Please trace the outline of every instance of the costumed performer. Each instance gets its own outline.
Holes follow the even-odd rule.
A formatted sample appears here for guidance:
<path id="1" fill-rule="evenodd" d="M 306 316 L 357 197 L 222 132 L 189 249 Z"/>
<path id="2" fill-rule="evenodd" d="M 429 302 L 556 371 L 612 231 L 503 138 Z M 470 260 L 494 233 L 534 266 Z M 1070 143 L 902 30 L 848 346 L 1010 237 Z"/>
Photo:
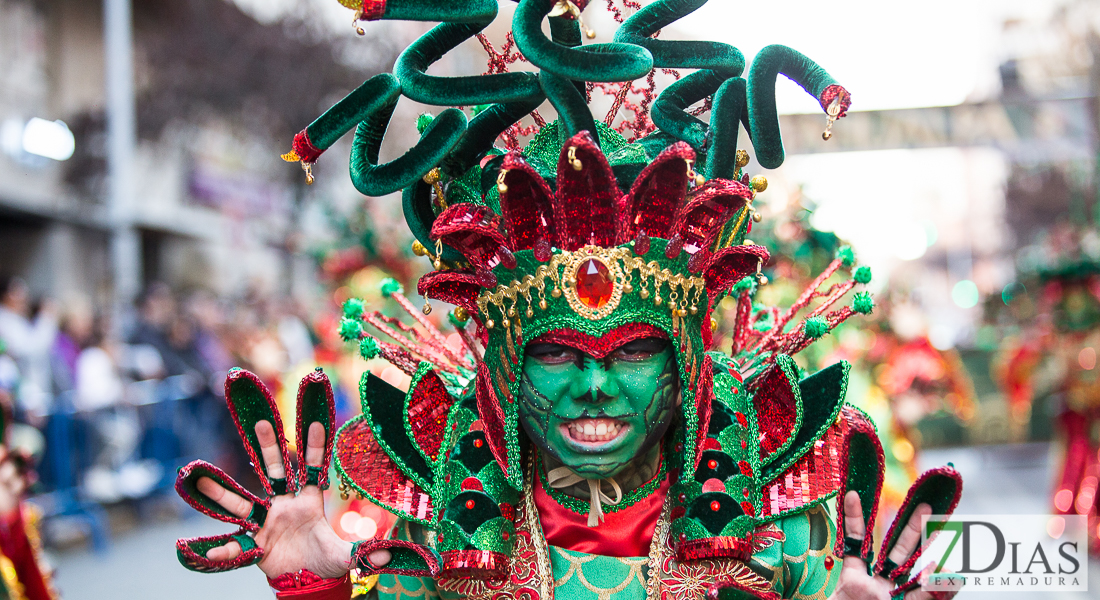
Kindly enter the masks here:
<path id="1" fill-rule="evenodd" d="M 811 60 L 784 46 L 762 50 L 745 79 L 742 53 L 723 43 L 657 41 L 655 34 L 705 1 L 659 0 L 633 13 L 609 44 L 581 45 L 580 3 L 520 0 L 512 23 L 515 46 L 539 72 L 494 72 L 480 77 L 440 78 L 424 73 L 443 53 L 479 33 L 497 14 L 497 1 L 432 2 L 368 0 L 357 5 L 359 17 L 443 22 L 403 52 L 393 74 L 375 76 L 297 135 L 291 155 L 308 169 L 324 149 L 353 127 L 352 180 L 364 194 L 375 196 L 402 190 L 406 221 L 437 269 L 419 280 L 419 294 L 456 305 L 453 321 L 467 344 L 457 353 L 425 318 L 414 328 L 347 303 L 343 332 L 368 358 L 379 354 L 412 376 L 408 393 L 369 375 L 361 383 L 363 413 L 334 432 L 330 388 L 322 371 L 309 374 L 298 391 L 298 469 L 292 467 L 279 416 L 261 382 L 245 370 L 229 374 L 226 397 L 265 490 L 261 498 L 209 465 L 198 461 L 181 470 L 176 489 L 197 509 L 241 528 L 236 534 L 178 541 L 179 560 L 193 570 L 218 571 L 258 563 L 281 598 L 346 598 L 353 592 L 348 570 L 379 577 L 378 597 L 558 598 L 842 598 L 933 597 L 908 575 L 919 553 L 920 516 L 951 513 L 962 487 L 954 469 L 940 468 L 919 478 L 877 555 L 871 537 L 882 480 L 882 450 L 869 418 L 844 402 L 848 366 L 842 362 L 803 378 L 789 357 L 855 313 L 871 311 L 871 297 L 857 292 L 850 306 L 831 308 L 859 283 L 854 278 L 822 290 L 813 285 L 788 310 L 753 305 L 758 273 L 769 252 L 746 241 L 761 181 L 748 178 L 745 154 L 736 152 L 737 124 L 746 122 L 761 166 L 775 168 L 783 158 L 774 103 L 774 79 L 782 72 L 819 99 L 831 125 L 850 105 L 849 94 Z M 589 112 L 585 83 L 629 82 L 666 68 L 694 68 L 651 102 L 655 131 L 631 142 Z M 392 537 L 350 544 L 339 539 L 324 519 L 321 490 L 327 486 L 330 461 L 344 489 L 369 498 L 401 519 Z M 470 121 L 455 108 L 421 120 L 422 138 L 404 157 L 378 165 L 382 135 L 399 96 L 436 105 L 489 105 Z M 728 353 L 712 347 L 712 310 L 726 294 L 738 299 L 733 346 Z M 520 151 L 514 126 L 548 99 L 559 114 Z M 837 256 L 815 284 L 854 266 L 853 256 Z M 689 105 L 709 97 L 710 125 L 688 114 Z M 361 330 L 364 321 L 395 340 L 382 342 Z M 837 534 L 827 501 L 841 497 Z"/>

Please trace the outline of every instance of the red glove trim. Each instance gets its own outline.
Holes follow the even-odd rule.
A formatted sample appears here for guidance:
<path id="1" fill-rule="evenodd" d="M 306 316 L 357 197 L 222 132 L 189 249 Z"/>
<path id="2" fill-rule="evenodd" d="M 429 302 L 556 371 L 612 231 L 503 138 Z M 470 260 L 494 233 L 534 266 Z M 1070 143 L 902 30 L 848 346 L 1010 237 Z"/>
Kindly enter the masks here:
<path id="1" fill-rule="evenodd" d="M 269 584 L 275 592 L 277 599 L 314 600 L 350 600 L 353 590 L 349 574 L 339 578 L 323 579 L 308 570 L 302 570 L 297 572 L 284 574 L 272 579 L 268 579 Z"/>

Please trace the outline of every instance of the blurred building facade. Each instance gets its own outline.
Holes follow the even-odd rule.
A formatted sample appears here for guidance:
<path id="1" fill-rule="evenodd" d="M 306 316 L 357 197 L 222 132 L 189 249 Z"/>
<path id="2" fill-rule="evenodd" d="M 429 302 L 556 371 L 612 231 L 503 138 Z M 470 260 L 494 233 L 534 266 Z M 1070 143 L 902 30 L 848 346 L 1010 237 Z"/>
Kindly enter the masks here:
<path id="1" fill-rule="evenodd" d="M 218 294 L 236 294 L 247 288 L 287 294 L 310 284 L 313 268 L 297 250 L 299 213 L 306 194 L 300 171 L 280 161 L 279 152 L 332 94 L 344 94 L 372 73 L 335 61 L 336 46 L 321 34 L 282 22 L 260 23 L 228 1 L 204 0 L 170 3 L 139 0 L 132 5 L 138 140 L 131 171 L 136 196 L 130 218 L 140 237 L 140 282 L 162 281 L 178 289 L 203 288 Z M 110 250 L 111 218 L 106 182 L 105 55 L 102 3 L 67 0 L 0 0 L 0 114 L 0 276 L 22 276 L 35 294 L 57 298 L 80 295 L 104 304 L 112 301 L 113 288 Z M 31 119 L 63 122 L 73 135 L 75 146 L 68 160 L 55 160 L 27 152 L 24 132 Z"/>

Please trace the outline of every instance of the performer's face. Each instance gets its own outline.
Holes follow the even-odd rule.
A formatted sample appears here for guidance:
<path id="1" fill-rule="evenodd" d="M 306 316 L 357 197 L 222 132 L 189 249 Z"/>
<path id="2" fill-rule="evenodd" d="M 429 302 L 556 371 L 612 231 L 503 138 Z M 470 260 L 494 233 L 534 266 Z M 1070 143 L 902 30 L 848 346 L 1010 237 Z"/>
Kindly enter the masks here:
<path id="1" fill-rule="evenodd" d="M 577 474 L 587 478 L 604 478 L 617 475 L 634 459 L 644 454 L 663 437 L 672 419 L 679 395 L 676 361 L 672 348 L 665 339 L 645 338 L 625 344 L 599 360 L 570 346 L 533 342 L 527 346 L 522 376 L 519 413 L 524 430 L 539 448 L 559 460 Z"/>

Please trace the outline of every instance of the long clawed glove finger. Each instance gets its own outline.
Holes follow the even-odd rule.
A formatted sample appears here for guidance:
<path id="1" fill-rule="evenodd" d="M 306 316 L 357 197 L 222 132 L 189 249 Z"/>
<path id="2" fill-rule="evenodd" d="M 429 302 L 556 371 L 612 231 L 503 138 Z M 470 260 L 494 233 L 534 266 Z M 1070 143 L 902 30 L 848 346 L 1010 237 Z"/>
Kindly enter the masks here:
<path id="1" fill-rule="evenodd" d="M 351 557 L 351 566 L 360 570 L 361 574 L 392 574 L 419 577 L 436 577 L 440 571 L 440 557 L 434 550 L 427 546 L 409 541 L 390 539 L 381 539 L 376 538 L 355 543 Z"/>
<path id="2" fill-rule="evenodd" d="M 271 392 L 254 373 L 241 369 L 234 369 L 228 374 L 225 385 L 225 395 L 230 412 L 255 471 L 267 495 L 293 493 L 297 487 L 297 479 L 290 462 L 288 447 L 281 419 Z"/>
<path id="3" fill-rule="evenodd" d="M 897 585 L 892 595 L 898 595 L 919 585 L 919 575 L 909 580 L 912 568 L 922 553 L 920 528 L 922 515 L 952 515 L 962 493 L 962 480 L 960 474 L 952 467 L 946 466 L 930 470 L 921 475 L 911 487 L 892 524 L 885 537 L 879 559 L 873 567 L 874 572 Z"/>
<path id="4" fill-rule="evenodd" d="M 255 564 L 263 558 L 263 549 L 259 547 L 244 528 L 235 533 L 212 536 L 177 540 L 177 556 L 181 564 L 190 570 L 207 573 L 223 572 Z"/>
<path id="5" fill-rule="evenodd" d="M 300 384 L 297 399 L 297 413 L 296 428 L 297 436 L 298 480 L 297 484 L 299 489 L 309 486 L 317 486 L 322 490 L 329 488 L 329 469 L 331 460 L 335 430 L 335 406 L 331 384 L 327 376 L 321 369 L 317 368 L 303 379 Z M 323 437 L 315 436 L 314 432 L 317 427 L 322 427 Z"/>
<path id="6" fill-rule="evenodd" d="M 844 500 L 838 513 L 838 536 L 833 553 L 845 557 L 847 563 L 852 556 L 866 564 L 867 571 L 874 560 L 873 543 L 873 531 L 883 482 L 884 458 L 880 441 L 869 418 L 852 420 L 845 442 L 845 453 L 847 457 L 845 468 L 846 475 L 838 496 Z M 849 499 L 849 492 L 856 492 L 858 498 L 854 502 Z"/>
<path id="7" fill-rule="evenodd" d="M 221 521 L 237 525 L 244 530 L 255 532 L 262 527 L 270 505 L 270 500 L 260 498 L 253 494 L 230 477 L 222 470 L 204 461 L 193 461 L 179 470 L 175 488 L 181 498 L 198 511 Z"/>

